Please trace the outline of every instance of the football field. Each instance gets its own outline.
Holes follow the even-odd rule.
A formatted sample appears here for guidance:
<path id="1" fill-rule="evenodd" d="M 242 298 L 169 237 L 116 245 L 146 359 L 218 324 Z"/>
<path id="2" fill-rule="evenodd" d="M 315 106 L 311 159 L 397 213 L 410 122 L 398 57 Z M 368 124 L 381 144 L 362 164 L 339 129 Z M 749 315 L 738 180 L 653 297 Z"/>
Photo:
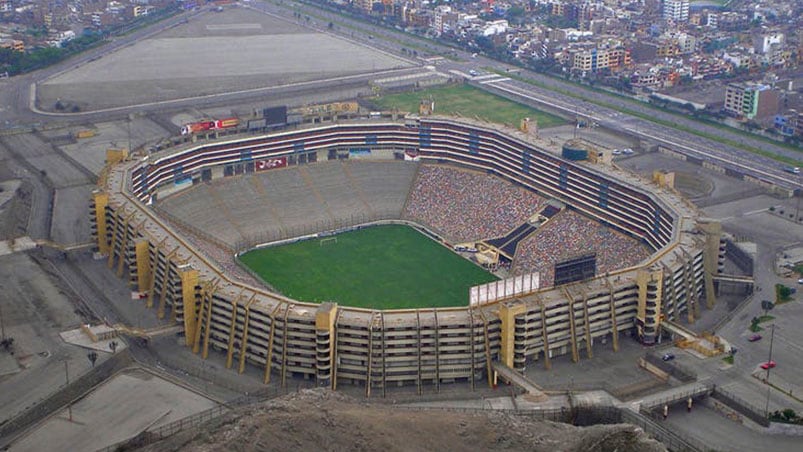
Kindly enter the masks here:
<path id="1" fill-rule="evenodd" d="M 240 261 L 284 295 L 301 301 L 318 302 L 332 301 L 345 306 L 382 309 L 468 306 L 468 291 L 471 286 L 497 280 L 495 276 L 456 254 L 410 227 L 401 225 L 385 225 L 343 233 L 329 238 L 308 240 L 291 244 L 254 250 L 240 256 Z"/>

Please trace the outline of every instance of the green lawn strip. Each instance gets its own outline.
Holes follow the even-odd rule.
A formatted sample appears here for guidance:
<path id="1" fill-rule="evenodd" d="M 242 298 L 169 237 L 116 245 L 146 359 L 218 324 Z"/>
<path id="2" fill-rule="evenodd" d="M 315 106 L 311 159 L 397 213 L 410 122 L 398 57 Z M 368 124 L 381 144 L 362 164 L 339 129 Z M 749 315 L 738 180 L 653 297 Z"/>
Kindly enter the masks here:
<path id="1" fill-rule="evenodd" d="M 496 280 L 495 276 L 438 244 L 411 227 L 393 225 L 373 227 L 336 235 L 337 242 L 328 241 L 322 245 L 320 239 L 313 239 L 286 245 L 255 250 L 240 256 L 241 262 L 286 296 L 308 302 L 333 301 L 346 306 L 383 309 L 397 309 L 431 307 L 468 306 L 468 289 L 475 285 Z"/>
<path id="2" fill-rule="evenodd" d="M 700 4 L 704 5 L 715 4 L 719 6 L 724 6 L 729 3 L 730 3 L 730 0 L 693 0 L 689 3 L 692 5 L 696 5 Z"/>
<path id="3" fill-rule="evenodd" d="M 487 70 L 509 78 L 556 92 L 611 109 L 658 124 L 676 129 L 731 146 L 787 164 L 794 166 L 802 166 L 803 162 L 744 144 L 740 142 L 714 135 L 708 134 L 686 126 L 680 125 L 674 122 L 657 118 L 653 116 L 606 102 L 589 99 L 575 91 L 568 90 L 551 87 L 541 82 L 522 76 L 491 68 L 484 68 Z M 758 135 L 747 134 L 736 129 L 723 125 L 702 119 L 697 119 L 706 124 L 754 138 L 800 152 L 800 148 L 785 143 L 774 141 Z M 597 90 L 606 94 L 616 96 L 623 100 L 652 108 L 646 104 L 633 99 L 603 90 Z M 683 116 L 678 113 L 667 110 L 660 110 L 663 112 Z"/>
<path id="4" fill-rule="evenodd" d="M 554 115 L 537 110 L 502 97 L 467 85 L 452 85 L 450 86 L 427 89 L 419 91 L 387 95 L 376 98 L 374 102 L 383 109 L 396 109 L 413 112 L 417 112 L 420 100 L 432 98 L 435 103 L 435 112 L 462 116 L 471 118 L 476 117 L 495 123 L 508 124 L 516 128 L 522 118 L 529 117 L 538 121 L 538 128 L 544 128 L 564 124 L 564 120 Z"/>

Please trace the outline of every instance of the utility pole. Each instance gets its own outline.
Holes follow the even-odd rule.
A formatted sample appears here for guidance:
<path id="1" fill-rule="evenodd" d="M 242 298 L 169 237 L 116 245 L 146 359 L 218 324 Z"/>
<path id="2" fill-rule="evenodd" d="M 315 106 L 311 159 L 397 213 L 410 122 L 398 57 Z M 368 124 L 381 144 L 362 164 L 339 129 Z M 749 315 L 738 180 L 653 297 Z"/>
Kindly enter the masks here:
<path id="1" fill-rule="evenodd" d="M 2 305 L 0 305 L 0 341 L 5 341 L 6 337 L 5 336 L 4 326 L 2 310 Z"/>
<path id="2" fill-rule="evenodd" d="M 772 367 L 772 352 L 774 339 L 775 325 L 774 322 L 771 326 L 771 335 L 769 351 L 769 357 L 767 363 L 767 371 L 765 380 L 768 387 L 767 397 L 766 402 L 765 409 L 765 413 L 768 417 L 769 413 L 769 401 L 771 389 L 770 383 L 769 381 L 770 371 Z"/>
<path id="3" fill-rule="evenodd" d="M 65 360 L 64 363 L 65 374 L 66 384 L 65 386 L 68 386 L 69 384 L 68 361 Z M 71 408 L 71 403 L 68 402 L 68 418 L 71 423 L 73 420 Z"/>
<path id="4" fill-rule="evenodd" d="M 2 309 L 2 304 L 0 304 L 0 341 L 5 341 L 6 338 L 5 335 L 3 316 Z M 5 292 L 4 288 L 2 284 L 0 284 L 0 292 Z"/>
<path id="5" fill-rule="evenodd" d="M 798 183 L 797 197 L 796 204 L 795 223 L 799 223 L 801 221 L 800 212 L 800 205 L 801 197 L 803 197 L 803 175 L 799 175 L 798 178 L 799 182 Z"/>
<path id="6" fill-rule="evenodd" d="M 131 125 L 133 113 L 129 113 L 127 117 L 128 121 L 127 122 L 127 129 L 128 147 L 127 151 L 130 155 L 132 153 L 131 142 Z"/>

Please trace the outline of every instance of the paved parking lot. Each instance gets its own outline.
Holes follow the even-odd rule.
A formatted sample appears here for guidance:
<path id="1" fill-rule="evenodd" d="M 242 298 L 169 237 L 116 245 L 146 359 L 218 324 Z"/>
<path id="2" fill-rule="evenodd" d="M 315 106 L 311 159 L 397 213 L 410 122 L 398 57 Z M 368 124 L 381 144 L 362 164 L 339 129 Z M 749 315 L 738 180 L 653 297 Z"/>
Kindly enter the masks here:
<path id="1" fill-rule="evenodd" d="M 13 356 L 7 354 L 4 350 L 0 350 L 2 370 L 0 374 L 0 423 L 23 411 L 60 388 L 66 382 L 65 367 L 66 361 L 70 378 L 74 379 L 92 367 L 86 356 L 87 351 L 79 347 L 64 343 L 57 333 L 61 331 L 80 327 L 81 319 L 74 311 L 76 306 L 61 284 L 54 281 L 52 275 L 44 271 L 26 254 L 0 255 L 0 272 L 3 276 L 0 286 L 0 307 L 6 336 L 14 339 Z M 97 365 L 109 356 L 102 352 Z"/>
<path id="2" fill-rule="evenodd" d="M 530 379 L 546 390 L 564 390 L 568 388 L 579 390 L 604 389 L 620 393 L 626 398 L 632 398 L 645 391 L 665 388 L 669 386 L 638 366 L 638 359 L 652 349 L 644 346 L 623 333 L 619 338 L 619 351 L 614 353 L 610 339 L 605 345 L 596 340 L 593 349 L 593 358 L 588 359 L 584 348 L 580 348 L 580 360 L 576 363 L 572 362 L 570 353 L 552 358 L 550 370 L 545 370 L 543 360 L 529 364 L 526 373 Z"/>
<path id="3" fill-rule="evenodd" d="M 71 406 L 72 421 L 67 409 L 54 414 L 22 439 L 11 446 L 13 451 L 32 451 L 53 450 L 55 443 L 58 450 L 84 451 L 97 450 L 132 437 L 143 431 L 155 428 L 216 406 L 216 402 L 140 369 L 134 369 L 117 375 L 95 389 L 87 396 Z"/>

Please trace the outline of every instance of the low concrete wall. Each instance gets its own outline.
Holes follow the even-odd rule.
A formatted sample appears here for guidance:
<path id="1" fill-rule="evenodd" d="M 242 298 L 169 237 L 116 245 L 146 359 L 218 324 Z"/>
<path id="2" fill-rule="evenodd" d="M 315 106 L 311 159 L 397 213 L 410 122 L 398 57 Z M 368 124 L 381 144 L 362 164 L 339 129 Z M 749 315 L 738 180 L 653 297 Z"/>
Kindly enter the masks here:
<path id="1" fill-rule="evenodd" d="M 695 372 L 681 365 L 674 361 L 663 361 L 662 358 L 652 353 L 649 353 L 644 356 L 644 360 L 658 369 L 674 377 L 682 382 L 687 383 L 692 382 L 697 380 L 697 376 Z"/>
<path id="2" fill-rule="evenodd" d="M 651 373 L 661 380 L 665 382 L 669 379 L 670 374 L 655 366 L 648 362 L 643 358 L 639 358 L 639 366 Z"/>
<path id="3" fill-rule="evenodd" d="M 786 424 L 784 423 L 770 422 L 770 426 L 767 430 L 768 433 L 773 434 L 777 434 L 791 436 L 803 436 L 803 425 Z"/>
<path id="4" fill-rule="evenodd" d="M 765 427 L 769 427 L 770 423 L 764 411 L 729 393 L 718 388 L 713 388 L 712 397 L 732 409 L 736 411 L 760 425 Z"/>

